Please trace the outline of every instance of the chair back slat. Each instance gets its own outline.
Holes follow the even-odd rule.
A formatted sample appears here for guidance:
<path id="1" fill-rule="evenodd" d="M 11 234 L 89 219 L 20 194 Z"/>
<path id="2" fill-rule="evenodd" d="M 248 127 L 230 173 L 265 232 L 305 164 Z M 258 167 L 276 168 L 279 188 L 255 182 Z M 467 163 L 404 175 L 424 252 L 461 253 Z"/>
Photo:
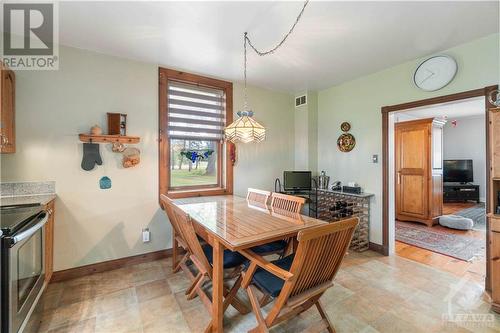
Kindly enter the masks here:
<path id="1" fill-rule="evenodd" d="M 271 192 L 257 189 L 249 188 L 248 189 L 247 196 L 247 200 L 264 204 L 267 204 L 269 198 L 271 194 Z"/>
<path id="2" fill-rule="evenodd" d="M 174 218 L 177 222 L 178 227 L 180 232 L 186 243 L 190 252 L 210 275 L 212 270 L 199 241 L 196 234 L 194 227 L 193 222 L 189 215 L 173 203 L 171 199 L 167 198 L 166 202 L 166 206 L 168 206 L 172 213 Z"/>
<path id="3" fill-rule="evenodd" d="M 295 281 L 287 282 L 292 284 L 288 295 L 282 295 L 285 297 L 292 297 L 303 293 L 315 287 L 332 281 L 339 269 L 346 252 L 350 244 L 355 228 L 358 223 L 358 218 L 353 218 L 301 231 L 298 235 L 299 244 L 295 256 L 290 272 L 296 276 Z"/>
<path id="4" fill-rule="evenodd" d="M 301 210 L 306 200 L 303 198 L 284 194 L 278 193 L 272 193 L 271 198 L 271 207 L 284 210 L 295 213 L 300 213 Z"/>
<path id="5" fill-rule="evenodd" d="M 163 194 L 160 196 L 160 200 L 161 204 L 165 211 L 174 231 L 176 235 L 178 235 L 182 238 L 183 238 L 179 228 L 177 220 L 176 220 L 171 207 L 173 205 L 172 200 Z"/>

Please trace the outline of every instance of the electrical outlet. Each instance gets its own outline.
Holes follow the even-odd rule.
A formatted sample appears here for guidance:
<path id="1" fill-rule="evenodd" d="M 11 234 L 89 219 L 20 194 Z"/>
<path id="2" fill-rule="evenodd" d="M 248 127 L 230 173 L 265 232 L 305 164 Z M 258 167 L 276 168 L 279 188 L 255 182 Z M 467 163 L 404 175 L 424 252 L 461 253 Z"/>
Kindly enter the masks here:
<path id="1" fill-rule="evenodd" d="M 150 233 L 149 228 L 144 228 L 146 229 L 142 229 L 142 237 L 143 243 L 149 242 L 150 240 Z"/>

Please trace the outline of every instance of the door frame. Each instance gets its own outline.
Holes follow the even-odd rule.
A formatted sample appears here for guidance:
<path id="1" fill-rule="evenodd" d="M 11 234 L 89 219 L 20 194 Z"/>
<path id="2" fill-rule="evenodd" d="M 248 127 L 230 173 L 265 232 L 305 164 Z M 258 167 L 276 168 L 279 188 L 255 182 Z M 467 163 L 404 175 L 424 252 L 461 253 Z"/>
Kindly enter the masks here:
<path id="1" fill-rule="evenodd" d="M 488 154 L 490 145 L 489 138 L 489 115 L 488 110 L 494 106 L 488 101 L 488 96 L 493 90 L 498 89 L 498 85 L 494 85 L 478 89 L 447 95 L 394 105 L 386 106 L 381 107 L 382 119 L 382 179 L 383 183 L 382 194 L 382 228 L 383 238 L 382 251 L 384 255 L 389 255 L 389 181 L 390 177 L 389 172 L 389 115 L 392 113 L 414 108 L 456 101 L 477 97 L 485 97 L 485 113 L 486 157 Z M 491 290 L 490 271 L 490 262 L 486 260 L 487 264 L 485 285 L 487 291 Z M 489 199 L 490 191 L 490 185 L 487 181 L 486 196 L 486 205 L 487 213 L 491 211 Z M 489 179 L 490 173 L 490 158 L 486 158 L 486 179 Z M 486 236 L 486 242 L 489 243 L 489 227 L 487 223 Z M 489 256 L 489 249 L 487 245 L 487 257 Z"/>

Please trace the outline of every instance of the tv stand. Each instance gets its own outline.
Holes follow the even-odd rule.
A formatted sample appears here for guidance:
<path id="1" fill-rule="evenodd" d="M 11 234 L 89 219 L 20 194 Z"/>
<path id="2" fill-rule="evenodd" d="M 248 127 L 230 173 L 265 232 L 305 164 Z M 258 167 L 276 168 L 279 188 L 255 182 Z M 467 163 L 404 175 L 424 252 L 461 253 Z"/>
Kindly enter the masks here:
<path id="1" fill-rule="evenodd" d="M 450 202 L 462 202 L 473 201 L 480 202 L 479 185 L 463 184 L 446 184 L 442 187 L 444 188 L 443 195 L 443 202 L 447 203 Z"/>

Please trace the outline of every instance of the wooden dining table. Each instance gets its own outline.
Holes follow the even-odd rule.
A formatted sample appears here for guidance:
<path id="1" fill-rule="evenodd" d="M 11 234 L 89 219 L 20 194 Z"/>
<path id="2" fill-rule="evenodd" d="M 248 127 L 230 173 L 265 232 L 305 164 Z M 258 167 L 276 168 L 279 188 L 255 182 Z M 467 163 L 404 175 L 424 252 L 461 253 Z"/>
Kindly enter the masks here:
<path id="1" fill-rule="evenodd" d="M 210 325 L 212 332 L 223 332 L 223 300 L 224 296 L 223 273 L 223 254 L 225 249 L 236 251 L 246 249 L 276 240 L 294 237 L 302 230 L 326 223 L 320 220 L 299 214 L 272 208 L 266 205 L 252 202 L 240 197 L 231 195 L 223 196 L 197 197 L 178 199 L 173 202 L 190 216 L 195 223 L 196 232 L 213 247 L 212 306 L 212 320 Z"/>

